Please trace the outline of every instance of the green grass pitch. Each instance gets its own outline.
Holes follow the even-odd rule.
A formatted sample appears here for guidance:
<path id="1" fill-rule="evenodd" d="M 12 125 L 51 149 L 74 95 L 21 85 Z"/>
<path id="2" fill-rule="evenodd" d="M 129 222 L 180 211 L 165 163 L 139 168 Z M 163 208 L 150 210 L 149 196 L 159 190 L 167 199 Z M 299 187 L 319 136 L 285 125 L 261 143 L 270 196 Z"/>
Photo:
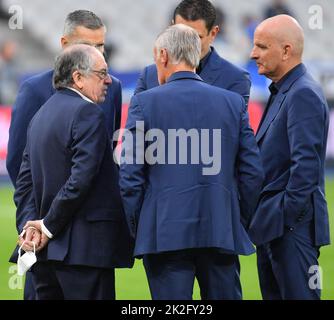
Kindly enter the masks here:
<path id="1" fill-rule="evenodd" d="M 10 187 L 0 186 L 0 300 L 17 300 L 22 299 L 23 293 L 23 280 L 15 275 L 15 271 L 16 265 L 7 262 L 12 250 L 15 246 L 17 236 L 15 226 L 15 208 L 12 199 L 13 190 Z M 150 295 L 144 270 L 141 260 L 137 260 L 134 269 L 125 269 L 117 270 L 116 275 L 116 289 L 117 299 L 127 299 L 131 300 L 136 299 L 150 299 Z M 241 257 L 241 277 L 244 299 L 249 300 L 257 300 L 261 298 L 258 281 L 256 265 L 256 257 L 254 255 L 247 257 Z M 321 248 L 320 264 L 323 271 L 323 286 L 322 299 L 334 300 L 334 244 Z M 333 240 L 334 228 L 334 179 L 327 179 L 326 191 L 330 217 L 331 234 Z M 197 284 L 195 284 L 193 299 L 199 299 L 199 290 Z"/>

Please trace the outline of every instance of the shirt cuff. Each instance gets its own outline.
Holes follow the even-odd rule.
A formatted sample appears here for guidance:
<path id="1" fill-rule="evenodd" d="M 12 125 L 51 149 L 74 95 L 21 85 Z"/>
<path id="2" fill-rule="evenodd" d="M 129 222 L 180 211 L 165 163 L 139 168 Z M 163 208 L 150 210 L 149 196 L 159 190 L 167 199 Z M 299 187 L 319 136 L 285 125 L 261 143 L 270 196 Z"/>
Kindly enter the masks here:
<path id="1" fill-rule="evenodd" d="M 53 234 L 48 230 L 44 224 L 43 220 L 41 220 L 41 231 L 50 239 L 54 238 L 53 237 Z"/>

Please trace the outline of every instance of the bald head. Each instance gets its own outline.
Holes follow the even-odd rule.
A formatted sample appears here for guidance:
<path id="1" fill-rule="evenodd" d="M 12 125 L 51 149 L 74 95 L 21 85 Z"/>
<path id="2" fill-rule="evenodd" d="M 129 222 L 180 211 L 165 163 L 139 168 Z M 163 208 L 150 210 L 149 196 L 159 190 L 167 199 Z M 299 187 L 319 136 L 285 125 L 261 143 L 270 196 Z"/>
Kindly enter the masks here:
<path id="1" fill-rule="evenodd" d="M 304 33 L 302 28 L 296 19 L 288 15 L 278 15 L 271 18 L 265 20 L 257 27 L 257 31 L 262 32 L 266 32 L 270 34 L 281 46 L 290 45 L 291 47 L 291 54 L 297 57 L 301 58 L 303 53 L 304 43 Z"/>
<path id="2" fill-rule="evenodd" d="M 297 65 L 301 63 L 304 45 L 304 35 L 303 30 L 297 21 L 289 15 L 278 15 L 277 16 L 264 20 L 256 29 L 254 36 L 254 46 L 251 55 L 252 59 L 256 60 L 259 74 L 262 74 L 273 80 L 274 82 L 280 80 L 286 73 Z"/>

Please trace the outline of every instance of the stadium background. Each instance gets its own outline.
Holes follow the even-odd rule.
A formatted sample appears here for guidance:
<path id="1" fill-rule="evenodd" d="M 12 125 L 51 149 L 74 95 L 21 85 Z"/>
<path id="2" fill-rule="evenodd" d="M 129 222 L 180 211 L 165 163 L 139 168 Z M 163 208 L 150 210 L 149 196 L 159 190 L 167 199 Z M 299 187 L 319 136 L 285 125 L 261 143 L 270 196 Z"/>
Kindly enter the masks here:
<path id="1" fill-rule="evenodd" d="M 126 122 L 127 108 L 140 71 L 145 65 L 153 63 L 152 50 L 155 37 L 170 23 L 173 10 L 180 0 L 166 0 L 162 1 L 148 0 L 56 0 L 0 0 L 0 47 L 2 52 L 6 46 L 9 59 L 0 59 L 0 299 L 22 299 L 21 279 L 15 277 L 15 267 L 6 262 L 16 242 L 15 219 L 15 209 L 12 199 L 13 192 L 5 168 L 5 164 L 11 109 L 19 84 L 32 75 L 52 68 L 54 59 L 60 48 L 60 40 L 65 16 L 70 12 L 77 9 L 85 9 L 92 10 L 104 20 L 108 29 L 106 41 L 111 73 L 122 81 L 123 91 L 123 107 L 122 124 Z M 305 31 L 306 40 L 304 61 L 311 73 L 322 85 L 329 103 L 331 114 L 331 124 L 328 141 L 327 160 L 327 198 L 329 206 L 332 235 L 334 231 L 334 50 L 334 45 L 331 34 L 334 29 L 334 0 L 287 0 L 283 1 L 292 15 L 298 19 Z M 265 103 L 268 97 L 268 81 L 263 77 L 258 75 L 256 65 L 248 59 L 251 48 L 251 39 L 256 24 L 264 18 L 266 8 L 274 1 L 270 0 L 211 0 L 221 14 L 222 30 L 213 44 L 221 56 L 247 69 L 252 76 L 252 87 L 249 108 L 252 127 L 256 130 Z M 117 272 L 118 299 L 150 299 L 146 280 L 141 261 L 137 260 L 134 270 L 121 270 Z M 254 255 L 241 259 L 242 268 L 241 275 L 245 299 L 260 299 Z M 332 245 L 322 249 L 320 261 L 323 269 L 323 299 L 334 299 L 334 249 Z M 18 10 L 22 10 L 22 29 L 10 30 L 8 22 Z M 196 285 L 194 298 L 199 298 L 199 293 Z M 315 17 L 314 10 L 320 10 L 320 16 Z"/>

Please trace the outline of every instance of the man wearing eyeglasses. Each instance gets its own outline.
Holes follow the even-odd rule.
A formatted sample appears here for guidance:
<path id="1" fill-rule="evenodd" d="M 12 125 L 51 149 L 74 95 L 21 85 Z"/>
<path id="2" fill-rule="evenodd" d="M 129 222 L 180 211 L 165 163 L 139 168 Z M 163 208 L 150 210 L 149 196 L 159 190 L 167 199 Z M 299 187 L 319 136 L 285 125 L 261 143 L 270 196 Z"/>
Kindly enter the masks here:
<path id="1" fill-rule="evenodd" d="M 57 59 L 53 75 L 53 81 L 56 92 L 39 110 L 30 123 L 27 134 L 27 144 L 23 154 L 23 159 L 17 181 L 17 186 L 14 196 L 17 207 L 17 226 L 19 232 L 31 230 L 36 233 L 33 239 L 19 237 L 19 243 L 25 251 L 32 251 L 33 247 L 31 240 L 35 240 L 38 262 L 31 268 L 38 300 L 108 300 L 115 299 L 114 267 L 131 267 L 133 263 L 132 252 L 132 243 L 122 208 L 118 183 L 118 170 L 112 156 L 112 150 L 103 112 L 97 104 L 103 103 L 107 94 L 107 88 L 112 82 L 107 70 L 107 65 L 102 54 L 91 46 L 79 44 L 66 48 Z"/>
<path id="2" fill-rule="evenodd" d="M 25 81 L 21 86 L 12 110 L 12 115 L 9 136 L 7 160 L 7 169 L 14 187 L 16 187 L 16 181 L 21 164 L 23 151 L 26 144 L 28 125 L 35 114 L 39 109 L 55 92 L 52 83 L 53 70 L 37 75 Z M 101 19 L 92 12 L 84 10 L 78 10 L 69 14 L 65 20 L 64 31 L 61 41 L 61 46 L 64 48 L 76 43 L 81 43 L 93 46 L 103 54 L 106 29 Z M 111 84 L 108 86 L 106 98 L 100 105 L 105 114 L 108 132 L 111 138 L 114 132 L 119 129 L 120 125 L 122 100 L 121 93 L 121 85 L 118 79 L 111 76 Z M 26 278 L 26 284 L 24 294 L 24 298 L 28 300 L 35 300 L 34 286 L 30 278 L 30 273 L 28 272 Z M 100 73 L 101 77 L 106 77 L 105 72 Z"/>

